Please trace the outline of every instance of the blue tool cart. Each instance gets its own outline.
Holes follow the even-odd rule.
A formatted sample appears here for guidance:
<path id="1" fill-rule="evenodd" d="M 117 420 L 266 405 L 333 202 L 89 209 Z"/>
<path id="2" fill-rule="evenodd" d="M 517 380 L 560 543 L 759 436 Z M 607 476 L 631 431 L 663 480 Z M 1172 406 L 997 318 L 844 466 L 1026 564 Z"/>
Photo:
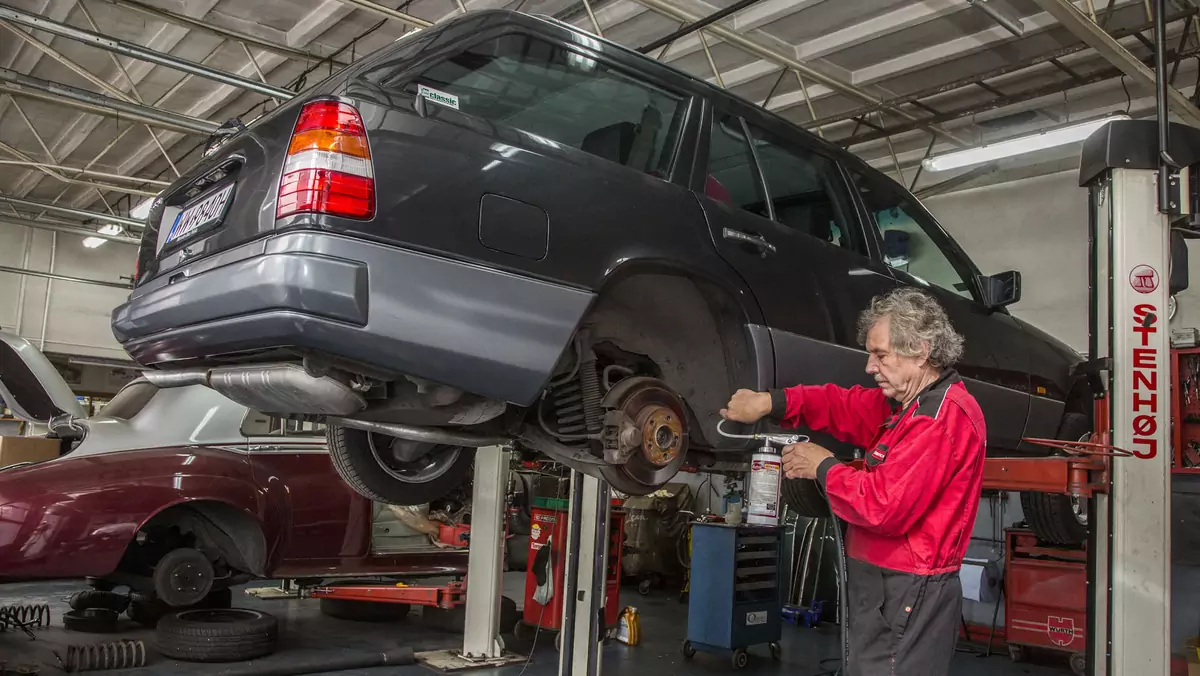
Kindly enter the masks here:
<path id="1" fill-rule="evenodd" d="M 782 592 L 781 579 L 782 561 L 781 530 L 777 527 L 697 523 L 692 523 L 691 588 L 689 606 L 687 639 L 683 645 L 683 656 L 689 659 L 698 651 L 731 656 L 735 668 L 745 667 L 748 661 L 747 647 L 768 643 L 772 658 L 779 659 L 780 651 Z"/>

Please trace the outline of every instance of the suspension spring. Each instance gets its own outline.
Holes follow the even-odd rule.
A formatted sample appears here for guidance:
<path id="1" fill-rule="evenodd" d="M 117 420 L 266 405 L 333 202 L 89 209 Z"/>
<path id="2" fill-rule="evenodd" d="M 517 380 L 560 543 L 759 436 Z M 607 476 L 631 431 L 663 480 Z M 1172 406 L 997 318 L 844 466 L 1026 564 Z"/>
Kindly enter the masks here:
<path id="1" fill-rule="evenodd" d="M 583 413 L 588 433 L 597 434 L 603 430 L 603 416 L 602 403 L 603 395 L 599 375 L 597 371 L 597 360 L 594 354 L 589 351 L 580 365 L 579 380 L 581 384 Z"/>
<path id="2" fill-rule="evenodd" d="M 50 626 L 51 618 L 49 604 L 26 604 L 19 605 L 0 606 L 0 631 L 18 628 L 28 632 L 33 628 L 44 628 Z"/>
<path id="3" fill-rule="evenodd" d="M 552 390 L 552 403 L 554 407 L 558 433 L 566 435 L 580 435 L 586 433 L 586 428 L 583 401 L 580 380 L 576 377 Z"/>
<path id="4" fill-rule="evenodd" d="M 123 640 L 87 645 L 68 645 L 66 658 L 62 665 L 67 672 L 77 672 L 141 667 L 146 665 L 146 645 L 140 640 Z"/>

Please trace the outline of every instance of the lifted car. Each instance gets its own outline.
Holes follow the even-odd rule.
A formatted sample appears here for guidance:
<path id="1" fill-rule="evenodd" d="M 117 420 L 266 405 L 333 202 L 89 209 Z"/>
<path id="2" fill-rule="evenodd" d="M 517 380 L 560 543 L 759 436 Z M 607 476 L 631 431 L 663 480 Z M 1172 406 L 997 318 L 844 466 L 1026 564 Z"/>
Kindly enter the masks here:
<path id="1" fill-rule="evenodd" d="M 651 59 L 557 21 L 503 11 L 472 13 L 411 35 L 321 82 L 229 138 L 154 200 L 143 239 L 135 290 L 113 314 L 114 335 L 159 385 L 205 384 L 256 410 L 329 422 L 329 444 L 338 470 L 351 486 L 372 499 L 400 503 L 428 501 L 439 496 L 478 446 L 513 442 L 605 480 L 624 494 L 648 494 L 673 477 L 689 453 L 706 462 L 717 450 L 717 413 L 733 390 L 810 383 L 869 384 L 855 319 L 873 296 L 906 284 L 926 290 L 942 302 L 968 346 L 959 370 L 987 415 L 991 452 L 1036 453 L 1021 437 L 1071 434 L 1068 414 L 1091 415 L 1087 384 L 1070 376 L 1078 354 L 1005 310 L 1021 296 L 1018 272 L 985 276 L 909 192 L 854 156 L 739 98 Z"/>
<path id="2" fill-rule="evenodd" d="M 469 491 L 453 491 L 433 506 L 403 510 L 369 502 L 337 479 L 323 437 L 241 406 L 210 389 L 198 386 L 163 390 L 140 378 L 124 388 L 94 417 L 86 418 L 70 389 L 44 355 L 23 338 L 0 331 L 0 398 L 23 418 L 48 425 L 63 442 L 65 454 L 51 460 L 0 468 L 0 581 L 86 577 L 100 591 L 126 585 L 135 593 L 129 616 L 151 624 L 168 609 L 210 603 L 215 595 L 228 604 L 228 587 L 256 578 L 294 578 L 311 581 L 365 577 L 385 578 L 461 574 L 466 572 L 466 550 L 437 547 L 426 534 L 440 514 L 453 514 L 460 521 L 469 504 Z"/>

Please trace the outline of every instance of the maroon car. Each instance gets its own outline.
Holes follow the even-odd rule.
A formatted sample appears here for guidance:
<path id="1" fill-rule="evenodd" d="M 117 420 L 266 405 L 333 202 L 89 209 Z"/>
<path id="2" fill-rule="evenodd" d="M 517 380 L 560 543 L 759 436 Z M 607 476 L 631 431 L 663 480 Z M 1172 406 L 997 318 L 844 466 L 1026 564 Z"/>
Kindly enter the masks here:
<path id="1" fill-rule="evenodd" d="M 128 585 L 143 602 L 177 607 L 193 605 L 236 584 L 255 578 L 322 579 L 373 576 L 409 576 L 465 573 L 467 552 L 436 546 L 426 533 L 448 515 L 464 511 L 469 492 L 459 490 L 438 504 L 403 509 L 370 502 L 346 486 L 334 472 L 321 427 L 268 417 L 233 402 L 205 386 L 161 389 L 141 379 L 130 384 L 94 417 L 84 418 L 76 399 L 49 361 L 24 339 L 0 332 L 0 398 L 21 417 L 50 425 L 51 433 L 64 439 L 65 454 L 52 460 L 0 468 L 0 581 L 88 577 L 98 589 Z"/>

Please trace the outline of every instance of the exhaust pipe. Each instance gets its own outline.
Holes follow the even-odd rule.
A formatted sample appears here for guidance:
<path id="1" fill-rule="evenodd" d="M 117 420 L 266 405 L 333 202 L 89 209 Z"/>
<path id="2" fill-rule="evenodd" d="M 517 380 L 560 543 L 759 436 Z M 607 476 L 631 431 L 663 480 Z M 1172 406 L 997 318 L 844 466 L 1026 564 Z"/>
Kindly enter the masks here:
<path id="1" fill-rule="evenodd" d="M 485 436 L 462 432 L 455 432 L 443 429 L 413 426 L 393 423 L 385 423 L 339 418 L 330 418 L 327 422 L 345 427 L 383 434 L 411 441 L 445 445 L 471 447 L 475 448 L 510 444 L 513 438 L 502 436 Z"/>
<path id="2" fill-rule="evenodd" d="M 160 388 L 175 388 L 196 385 L 209 385 L 208 379 L 209 369 L 185 369 L 172 371 L 152 370 L 146 370 L 141 375 L 149 382 Z"/>
<path id="3" fill-rule="evenodd" d="M 347 384 L 330 377 L 313 377 L 299 364 L 279 363 L 261 365 L 187 369 L 170 371 L 147 371 L 144 375 L 147 381 L 164 388 L 174 388 L 198 385 L 208 386 L 237 403 L 264 413 L 343 416 L 354 414 L 366 408 L 366 402 L 362 395 Z"/>

